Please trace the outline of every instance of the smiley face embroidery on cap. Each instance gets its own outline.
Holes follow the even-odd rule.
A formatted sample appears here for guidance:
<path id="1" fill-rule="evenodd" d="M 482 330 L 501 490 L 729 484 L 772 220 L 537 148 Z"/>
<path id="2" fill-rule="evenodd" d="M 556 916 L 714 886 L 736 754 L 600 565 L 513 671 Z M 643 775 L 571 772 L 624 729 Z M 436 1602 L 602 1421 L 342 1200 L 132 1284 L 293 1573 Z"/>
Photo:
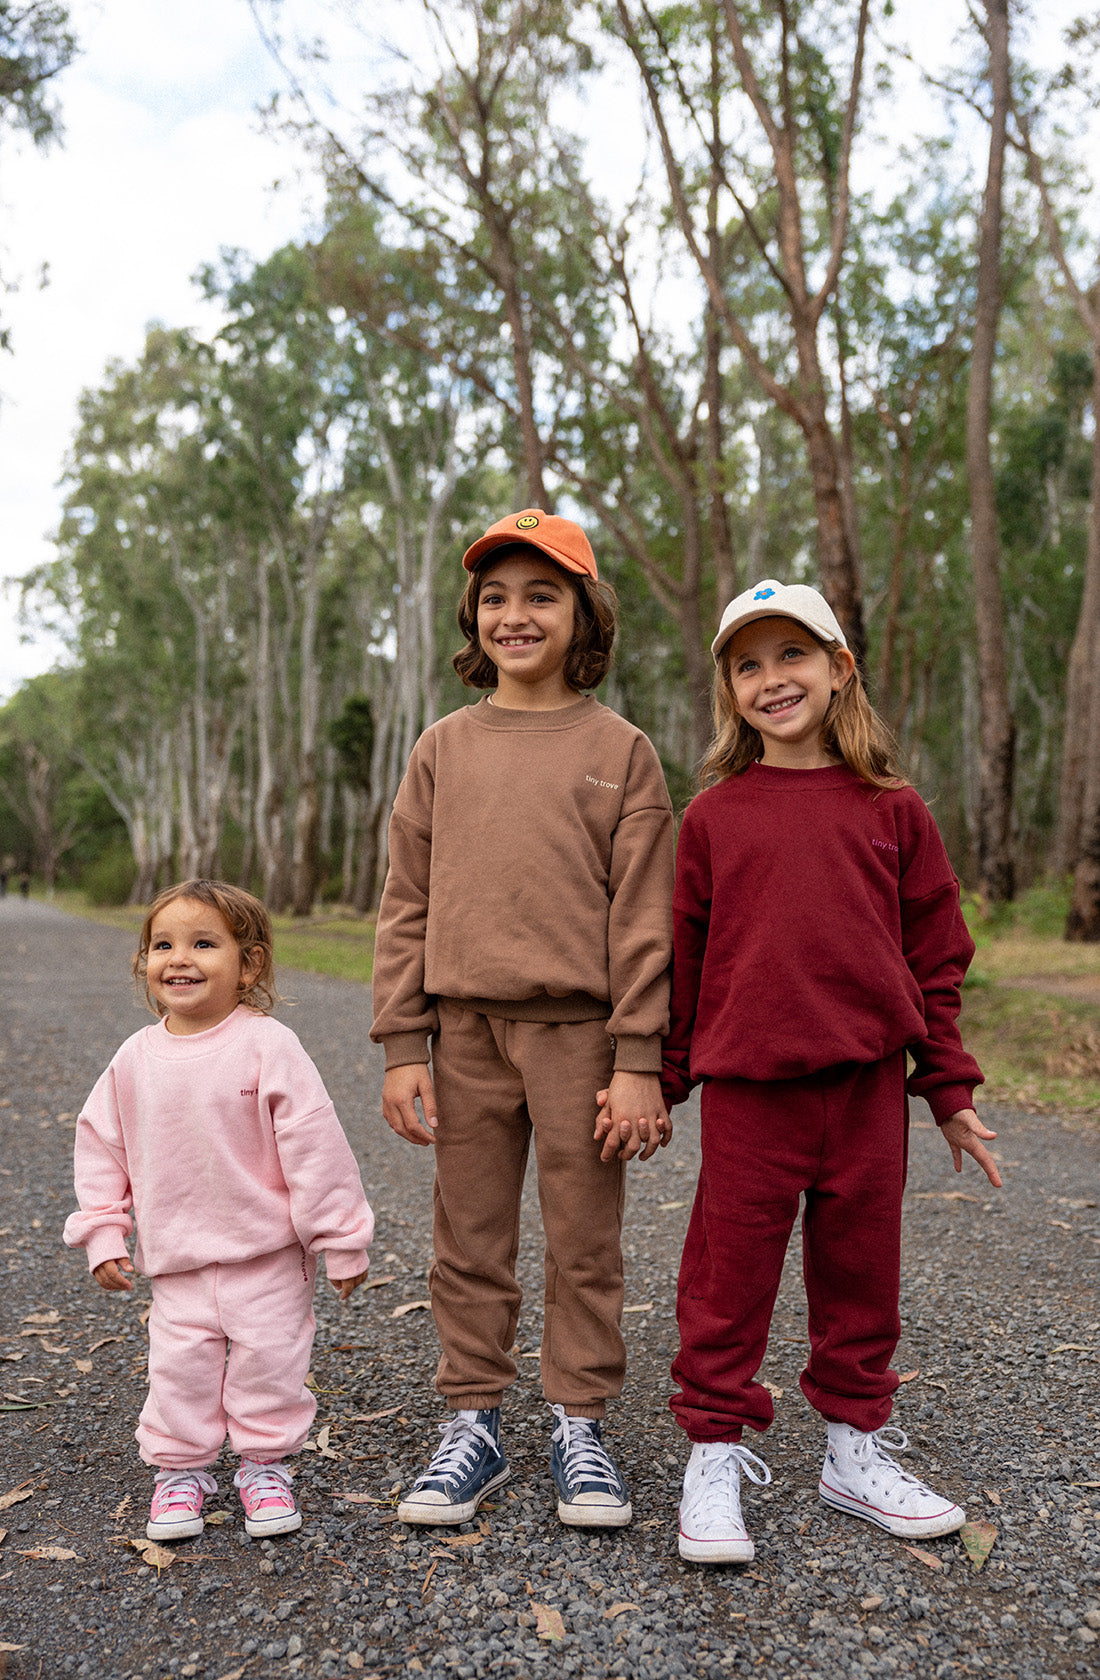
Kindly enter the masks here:
<path id="1" fill-rule="evenodd" d="M 539 518 L 533 514 L 526 514 L 517 519 L 516 526 L 517 530 L 530 530 L 536 528 L 539 524 Z"/>

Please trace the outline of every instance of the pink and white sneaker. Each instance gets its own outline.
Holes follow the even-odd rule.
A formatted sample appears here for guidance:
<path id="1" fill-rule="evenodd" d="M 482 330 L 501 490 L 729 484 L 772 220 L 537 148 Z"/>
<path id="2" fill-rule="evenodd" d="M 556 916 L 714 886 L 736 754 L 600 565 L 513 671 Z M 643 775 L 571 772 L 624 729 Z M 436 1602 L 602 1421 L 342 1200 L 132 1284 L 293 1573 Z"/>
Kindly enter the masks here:
<path id="1" fill-rule="evenodd" d="M 234 1485 L 238 1488 L 245 1515 L 245 1532 L 254 1537 L 264 1537 L 292 1532 L 301 1526 L 302 1516 L 296 1504 L 291 1487 L 290 1471 L 280 1462 L 261 1464 L 243 1458 L 240 1470 L 234 1476 Z"/>
<path id="2" fill-rule="evenodd" d="M 216 1480 L 202 1469 L 186 1470 L 162 1470 L 157 1474 L 146 1533 L 148 1538 L 155 1541 L 175 1540 L 195 1536 L 202 1532 L 204 1525 L 202 1510 L 204 1495 L 217 1492 Z"/>

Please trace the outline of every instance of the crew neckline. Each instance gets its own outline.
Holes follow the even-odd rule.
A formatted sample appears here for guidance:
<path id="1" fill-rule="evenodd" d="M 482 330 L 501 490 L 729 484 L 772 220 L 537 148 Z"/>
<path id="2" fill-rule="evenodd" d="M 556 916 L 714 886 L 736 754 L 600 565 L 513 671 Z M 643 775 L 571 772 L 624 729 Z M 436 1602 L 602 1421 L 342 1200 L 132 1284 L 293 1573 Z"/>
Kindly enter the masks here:
<path id="1" fill-rule="evenodd" d="M 529 710 L 501 707 L 490 704 L 489 696 L 485 695 L 476 703 L 465 709 L 472 721 L 485 727 L 508 730 L 558 730 L 571 728 L 584 721 L 600 703 L 591 695 L 585 695 L 569 706 L 547 710 Z"/>

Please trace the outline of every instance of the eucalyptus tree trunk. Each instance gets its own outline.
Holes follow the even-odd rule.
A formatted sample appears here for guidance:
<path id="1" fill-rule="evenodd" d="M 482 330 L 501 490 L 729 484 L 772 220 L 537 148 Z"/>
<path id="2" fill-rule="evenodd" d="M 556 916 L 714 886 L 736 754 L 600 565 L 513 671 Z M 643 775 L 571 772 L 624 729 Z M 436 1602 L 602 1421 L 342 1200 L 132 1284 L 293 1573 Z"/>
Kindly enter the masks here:
<path id="1" fill-rule="evenodd" d="M 1004 170 L 1010 93 L 1008 0 L 984 0 L 992 103 L 988 168 L 979 231 L 977 293 L 966 421 L 966 447 L 971 525 L 971 550 L 978 661 L 979 713 L 979 799 L 977 817 L 977 870 L 979 889 L 986 904 L 1011 901 L 1015 888 L 1012 831 L 1015 731 L 1008 684 L 999 532 L 991 442 L 993 377 L 1002 299 L 1001 262 Z"/>
<path id="2" fill-rule="evenodd" d="M 1091 345 L 1093 428 L 1085 563 L 1081 601 L 1067 671 L 1059 820 L 1053 863 L 1058 872 L 1073 871 L 1072 899 L 1064 935 L 1069 941 L 1100 942 L 1100 279 L 1087 288 L 1077 280 L 1051 196 L 1043 161 L 1033 144 L 1028 114 L 1020 113 L 1018 119 L 1030 179 L 1038 191 L 1043 227 L 1052 253 Z"/>

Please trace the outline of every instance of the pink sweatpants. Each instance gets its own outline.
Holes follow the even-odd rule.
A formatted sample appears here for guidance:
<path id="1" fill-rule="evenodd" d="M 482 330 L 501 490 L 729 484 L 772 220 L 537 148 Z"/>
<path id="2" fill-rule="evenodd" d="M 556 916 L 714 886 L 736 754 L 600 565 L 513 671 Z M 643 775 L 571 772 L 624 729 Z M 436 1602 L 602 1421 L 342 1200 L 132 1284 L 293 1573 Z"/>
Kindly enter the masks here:
<path id="1" fill-rule="evenodd" d="M 247 1262 L 209 1265 L 193 1271 L 157 1276 L 153 1281 L 153 1305 L 149 1320 L 149 1390 L 135 1434 L 143 1461 L 162 1469 L 203 1468 L 214 1462 L 228 1433 L 232 1451 L 258 1462 L 274 1462 L 300 1450 L 316 1412 L 316 1401 L 305 1385 L 314 1336 L 313 1292 L 317 1261 L 297 1244 Z"/>

